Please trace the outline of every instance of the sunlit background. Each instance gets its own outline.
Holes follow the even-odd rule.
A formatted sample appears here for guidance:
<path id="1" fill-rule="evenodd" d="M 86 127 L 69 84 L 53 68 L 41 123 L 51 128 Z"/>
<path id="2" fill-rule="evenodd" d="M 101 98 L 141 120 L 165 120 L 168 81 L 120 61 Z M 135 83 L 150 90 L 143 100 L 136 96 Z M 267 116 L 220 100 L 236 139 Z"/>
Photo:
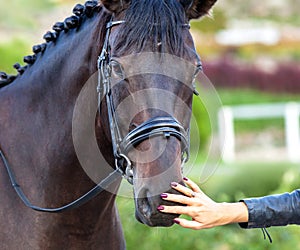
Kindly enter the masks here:
<path id="1" fill-rule="evenodd" d="M 223 0 L 217 4 L 211 16 L 198 21 L 192 21 L 192 33 L 199 53 L 202 59 L 205 73 L 211 81 L 222 104 L 213 114 L 208 114 L 206 103 L 195 97 L 193 110 L 197 125 L 192 128 L 194 132 L 199 130 L 201 140 L 200 151 L 192 145 L 192 150 L 197 160 L 190 167 L 186 174 L 198 183 L 209 196 L 218 201 L 237 201 L 241 198 L 279 193 L 299 188 L 300 182 L 299 174 L 300 150 L 299 117 L 300 109 L 300 0 L 253 0 L 249 1 Z M 296 226 L 273 228 L 269 230 L 274 241 L 273 245 L 264 240 L 260 230 L 242 230 L 236 224 L 198 232 L 179 228 L 177 225 L 170 228 L 149 228 L 137 222 L 134 218 L 133 200 L 119 196 L 118 203 L 128 248 L 145 250 L 152 249 L 216 249 L 220 250 L 243 249 L 300 249 L 299 235 L 300 229 Z M 0 71 L 5 71 L 12 74 L 16 73 L 12 66 L 15 62 L 22 62 L 24 56 L 31 53 L 32 46 L 43 42 L 42 35 L 50 29 L 55 22 L 60 21 L 71 15 L 72 7 L 79 1 L 69 0 L 0 0 Z M 205 93 L 200 80 L 198 84 L 198 91 Z M 203 168 L 208 174 L 203 178 Z"/>

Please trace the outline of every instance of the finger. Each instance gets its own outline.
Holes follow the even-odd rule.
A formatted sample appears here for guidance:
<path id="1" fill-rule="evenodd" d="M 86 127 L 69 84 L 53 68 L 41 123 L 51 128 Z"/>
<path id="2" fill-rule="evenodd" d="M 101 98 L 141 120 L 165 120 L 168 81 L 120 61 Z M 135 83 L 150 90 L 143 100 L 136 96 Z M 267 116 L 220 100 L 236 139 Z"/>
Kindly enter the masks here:
<path id="1" fill-rule="evenodd" d="M 203 193 L 199 186 L 194 182 L 191 180 L 185 177 L 184 176 L 183 180 L 193 191 L 199 193 Z"/>
<path id="2" fill-rule="evenodd" d="M 171 184 L 172 188 L 180 192 L 189 197 L 194 197 L 195 195 L 193 191 L 189 188 L 182 185 L 176 182 L 172 182 Z"/>
<path id="3" fill-rule="evenodd" d="M 181 218 L 178 218 L 174 219 L 174 221 L 175 223 L 180 225 L 181 227 L 197 230 L 206 228 L 203 224 L 193 220 L 193 221 L 188 220 Z"/>
<path id="4" fill-rule="evenodd" d="M 187 205 L 194 205 L 195 203 L 194 199 L 192 199 L 189 197 L 183 195 L 179 195 L 167 193 L 163 193 L 162 195 L 161 193 L 161 197 L 163 200 L 172 201 L 178 203 L 184 204 Z"/>
<path id="5" fill-rule="evenodd" d="M 157 208 L 160 212 L 167 213 L 178 214 L 187 215 L 191 217 L 192 217 L 192 213 L 194 216 L 194 214 L 191 209 L 191 207 L 179 206 L 169 206 L 161 205 Z"/>

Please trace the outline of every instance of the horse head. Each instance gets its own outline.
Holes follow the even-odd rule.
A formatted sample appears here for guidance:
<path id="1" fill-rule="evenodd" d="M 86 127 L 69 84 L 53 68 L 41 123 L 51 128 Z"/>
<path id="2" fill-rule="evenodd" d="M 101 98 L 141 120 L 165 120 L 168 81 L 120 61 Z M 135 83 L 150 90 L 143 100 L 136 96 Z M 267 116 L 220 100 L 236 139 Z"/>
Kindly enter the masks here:
<path id="1" fill-rule="evenodd" d="M 189 21 L 194 18 L 198 18 L 206 14 L 216 1 L 212 0 L 205 1 L 195 0 L 172 0 L 168 1 L 156 0 L 151 1 L 130 0 L 101 0 L 104 7 L 113 14 L 112 19 L 107 25 L 106 38 L 99 60 L 99 96 L 103 100 L 99 105 L 100 112 L 109 120 L 110 127 L 106 126 L 104 134 L 111 139 L 116 165 L 133 185 L 136 210 L 136 218 L 141 222 L 150 226 L 171 226 L 176 215 L 161 214 L 156 207 L 163 202 L 159 195 L 164 192 L 173 192 L 169 186 L 172 181 L 182 182 L 182 166 L 188 158 L 189 148 L 189 130 L 191 115 L 193 93 L 195 92 L 193 81 L 198 71 L 202 70 L 200 59 L 196 52 L 192 37 L 189 30 Z"/>

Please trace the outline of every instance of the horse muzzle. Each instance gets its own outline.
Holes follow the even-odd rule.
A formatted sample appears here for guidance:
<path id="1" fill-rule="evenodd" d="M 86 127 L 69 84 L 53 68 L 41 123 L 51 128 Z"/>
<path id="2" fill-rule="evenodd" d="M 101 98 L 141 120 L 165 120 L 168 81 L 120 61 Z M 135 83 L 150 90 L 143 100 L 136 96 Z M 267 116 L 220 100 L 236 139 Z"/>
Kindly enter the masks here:
<path id="1" fill-rule="evenodd" d="M 151 196 L 151 195 L 149 191 L 146 190 L 148 189 L 144 189 L 140 192 L 144 193 L 141 195 L 140 193 L 141 198 L 135 198 L 135 203 L 136 207 L 135 216 L 138 221 L 149 226 L 154 227 L 169 227 L 173 225 L 174 223 L 174 219 L 180 215 L 177 214 L 170 214 L 162 213 L 157 210 L 157 207 L 162 204 L 165 205 L 170 206 L 179 205 L 176 203 L 162 200 L 160 196 L 161 195 Z M 168 190 L 164 192 L 171 193 L 177 193 L 176 191 L 172 190 Z"/>

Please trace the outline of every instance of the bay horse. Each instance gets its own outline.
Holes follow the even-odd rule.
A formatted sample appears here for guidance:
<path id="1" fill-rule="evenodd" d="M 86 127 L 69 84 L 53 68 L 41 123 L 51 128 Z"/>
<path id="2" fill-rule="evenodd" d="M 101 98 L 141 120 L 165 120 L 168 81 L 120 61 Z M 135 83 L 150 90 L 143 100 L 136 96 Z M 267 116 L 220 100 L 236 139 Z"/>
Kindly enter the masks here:
<path id="1" fill-rule="evenodd" d="M 54 25 L 53 30 L 44 34 L 45 43 L 33 47 L 34 54 L 23 58 L 27 66 L 13 65 L 19 73 L 15 76 L 0 72 L 0 170 L 0 246 L 1 250 L 10 249 L 126 249 L 125 241 L 115 201 L 122 175 L 133 184 L 137 220 L 149 226 L 171 226 L 176 215 L 163 214 L 157 211 L 157 206 L 163 202 L 159 193 L 170 192 L 170 181 L 182 182 L 182 164 L 187 160 L 192 99 L 194 90 L 193 79 L 201 66 L 189 29 L 189 21 L 207 14 L 217 0 L 102 0 L 101 2 L 87 1 L 84 5 L 78 4 L 73 10 L 74 15 Z M 95 144 L 89 135 L 95 138 L 101 160 L 99 165 L 90 145 Z M 92 166 L 92 175 L 89 168 L 82 165 Z M 92 127 L 85 128 L 85 123 Z"/>

